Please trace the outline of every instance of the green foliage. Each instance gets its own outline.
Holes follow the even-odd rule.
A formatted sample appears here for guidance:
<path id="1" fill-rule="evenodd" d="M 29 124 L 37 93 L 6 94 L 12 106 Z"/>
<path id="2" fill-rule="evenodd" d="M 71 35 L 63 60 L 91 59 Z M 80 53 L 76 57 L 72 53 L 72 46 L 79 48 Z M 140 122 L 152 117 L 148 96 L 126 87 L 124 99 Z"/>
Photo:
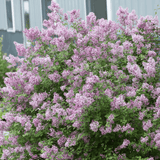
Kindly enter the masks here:
<path id="1" fill-rule="evenodd" d="M 135 130 L 131 134 L 123 133 L 119 139 L 118 135 L 122 132 L 115 132 L 109 133 L 105 136 L 101 135 L 100 131 L 97 131 L 97 133 L 93 132 L 89 127 L 93 119 L 101 123 L 99 124 L 107 127 L 106 118 L 112 113 L 110 104 L 113 100 L 107 96 L 101 93 L 90 106 L 84 108 L 85 111 L 82 117 L 77 118 L 81 119 L 82 124 L 80 128 L 76 129 L 71 125 L 74 121 L 67 120 L 68 127 L 61 124 L 57 128 L 53 123 L 52 125 L 51 120 L 41 121 L 41 124 L 46 126 L 43 128 L 36 132 L 37 126 L 36 128 L 33 124 L 31 129 L 24 133 L 24 127 L 18 122 L 13 122 L 10 128 L 13 134 L 18 136 L 17 141 L 21 146 L 25 146 L 27 141 L 29 141 L 31 145 L 31 152 L 35 155 L 41 156 L 42 150 L 38 150 L 38 142 L 43 141 L 46 147 L 48 146 L 51 147 L 54 145 L 58 146 L 57 141 L 60 138 L 49 136 L 47 135 L 50 128 L 55 129 L 56 132 L 60 131 L 64 133 L 62 134 L 67 137 L 74 131 L 79 131 L 79 133 L 83 133 L 83 136 L 90 136 L 90 143 L 85 143 L 79 136 L 76 145 L 69 147 L 64 148 L 70 153 L 73 153 L 75 159 L 81 156 L 85 159 L 101 159 L 98 153 L 103 153 L 107 158 L 105 159 L 117 159 L 117 155 L 112 152 L 119 144 L 122 144 L 124 139 L 129 139 L 132 143 L 136 138 L 137 144 L 139 139 L 144 135 L 144 131 L 141 126 L 142 121 L 133 117 L 137 117 L 138 110 L 137 108 L 133 109 L 126 108 L 121 106 L 120 110 L 114 110 L 114 121 L 113 128 L 118 124 L 122 125 L 126 125 L 127 121 L 130 122 L 135 118 L 135 123 L 132 123 L 132 126 Z M 53 82 L 49 80 L 48 75 L 53 73 L 54 71 L 58 71 L 59 74 L 62 74 L 63 70 L 68 69 L 73 70 L 73 68 L 68 68 L 64 61 L 70 59 L 74 53 L 73 54 L 74 45 L 70 45 L 68 52 L 61 52 L 57 51 L 57 57 L 53 65 L 50 69 L 49 73 L 46 73 L 40 69 L 41 83 L 38 85 L 34 85 L 34 92 L 41 93 L 45 91 L 51 95 L 46 99 L 44 101 L 48 102 L 48 100 L 52 101 L 53 99 L 54 93 L 58 93 L 65 101 L 60 104 L 65 103 L 62 107 L 70 108 L 63 93 L 70 89 L 66 88 L 64 92 L 59 88 L 63 85 L 63 79 L 61 78 L 58 83 Z M 132 151 L 132 148 L 130 147 L 123 149 L 118 153 L 126 153 L 129 159 L 144 159 L 146 156 L 146 152 L 151 151 L 149 147 L 149 150 L 145 145 L 145 152 L 140 151 L 138 154 L 137 151 Z M 47 113 L 42 109 L 38 111 L 26 102 L 26 108 L 22 110 L 20 114 L 24 114 L 32 117 L 32 120 L 37 117 L 38 113 L 42 115 L 47 115 Z M 100 67 L 105 70 L 107 68 L 109 71 L 110 67 L 106 66 L 106 62 L 102 60 L 98 61 L 100 65 L 96 63 L 89 64 L 90 70 L 97 74 L 96 70 L 100 70 Z M 21 96 L 27 97 L 27 94 L 19 93 L 15 95 L 16 102 L 12 105 L 13 111 L 17 109 L 18 100 L 17 98 Z M 89 92 L 93 93 L 97 88 L 103 91 L 103 87 L 102 83 L 96 83 L 93 88 L 94 89 Z M 111 80 L 118 85 L 119 80 L 114 76 L 112 71 Z M 139 97 L 144 92 L 141 88 L 136 92 Z M 31 159 L 30 155 L 25 150 L 25 159 Z M 143 60 L 145 56 L 139 56 L 139 65 Z M 151 114 L 147 114 L 144 120 L 149 120 Z M 57 113 L 55 116 L 59 121 L 64 120 L 62 116 L 58 119 Z M 36 54 L 42 55 L 44 51 L 39 50 Z M 116 90 L 118 96 L 121 92 L 120 87 Z M 84 79 L 83 80 L 82 84 L 85 84 L 86 77 L 84 76 L 80 78 Z M 15 159 L 18 159 L 19 154 L 14 153 Z M 79 88 L 74 90 L 74 94 L 79 92 Z M 122 61 L 123 66 L 125 67 L 127 61 Z M 150 95 L 145 94 L 151 103 Z M 85 157 L 83 155 L 84 151 L 89 154 Z M 46 54 L 50 54 L 52 50 L 47 50 Z M 121 80 L 124 79 L 124 75 L 120 75 Z M 43 44 L 43 48 L 47 48 L 47 45 Z M 2 148 L 0 149 L 0 155 L 2 155 Z M 71 78 L 70 74 L 67 79 Z M 157 154 L 156 150 L 154 155 L 158 155 Z M 37 104 L 39 108 L 41 104 Z M 49 109 L 48 105 L 45 109 Z M 128 100 L 132 99 L 129 96 Z M 124 42 L 126 37 L 124 35 Z M 120 65 L 117 66 L 121 69 Z M 31 59 L 34 57 L 30 57 L 30 61 Z M 60 65 L 56 65 L 57 62 Z M 27 100 L 31 100 L 31 96 L 30 98 Z M 152 149 L 152 154 L 154 153 Z M 154 80 L 157 82 L 157 79 Z"/>
<path id="2" fill-rule="evenodd" d="M 1 38 L 0 36 L 0 87 L 2 88 L 6 86 L 4 82 L 3 76 L 4 78 L 9 77 L 5 74 L 8 72 L 15 72 L 16 71 L 16 67 L 12 68 L 14 67 L 10 68 L 6 68 L 10 65 L 7 61 L 8 60 L 3 59 L 3 55 L 7 55 L 6 56 L 8 55 L 2 51 L 2 48 L 3 44 L 2 46 L 3 34 Z"/>

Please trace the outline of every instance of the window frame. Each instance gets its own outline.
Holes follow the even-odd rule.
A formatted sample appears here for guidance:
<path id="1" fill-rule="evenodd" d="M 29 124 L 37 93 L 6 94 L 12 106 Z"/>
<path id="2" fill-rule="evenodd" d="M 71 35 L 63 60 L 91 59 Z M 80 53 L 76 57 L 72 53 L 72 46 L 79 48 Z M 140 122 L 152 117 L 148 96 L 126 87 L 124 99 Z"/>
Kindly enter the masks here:
<path id="1" fill-rule="evenodd" d="M 15 32 L 15 21 L 14 10 L 13 3 L 14 5 L 13 0 L 9 0 L 11 1 L 11 6 L 12 12 L 11 10 L 12 16 L 12 24 L 13 28 L 11 29 L 8 28 L 8 23 L 7 14 L 7 10 L 6 1 L 8 0 L 5 0 L 5 7 L 6 5 L 5 9 L 6 7 L 6 12 L 5 13 L 7 21 L 6 22 L 7 28 L 7 32 Z"/>
<path id="2" fill-rule="evenodd" d="M 25 25 L 24 12 L 25 14 L 24 9 L 24 0 L 22 0 L 20 1 L 21 11 L 21 19 L 22 27 L 23 40 L 23 44 L 25 48 L 26 50 L 26 48 L 31 46 L 31 42 L 28 42 L 26 37 L 24 32 L 23 34 L 23 32 L 25 29 Z M 29 5 L 30 4 L 30 0 L 28 0 Z M 29 14 L 29 20 L 30 18 L 30 12 Z M 29 11 L 30 11 L 30 10 L 29 9 Z"/>

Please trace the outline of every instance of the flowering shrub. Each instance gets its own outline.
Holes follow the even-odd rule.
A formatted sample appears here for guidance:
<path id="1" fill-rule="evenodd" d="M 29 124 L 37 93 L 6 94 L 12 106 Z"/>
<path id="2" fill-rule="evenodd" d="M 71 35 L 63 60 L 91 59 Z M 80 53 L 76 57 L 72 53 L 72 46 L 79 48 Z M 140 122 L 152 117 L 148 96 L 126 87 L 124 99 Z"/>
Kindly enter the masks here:
<path id="1" fill-rule="evenodd" d="M 16 71 L 16 67 L 12 68 L 7 68 L 9 65 L 5 59 L 3 59 L 3 55 L 7 55 L 7 53 L 4 53 L 2 50 L 2 45 L 3 47 L 2 43 L 3 39 L 3 34 L 1 38 L 0 36 L 0 85 L 1 89 L 3 87 L 5 87 L 4 80 L 5 77 L 7 77 L 6 73 L 8 72 L 12 72 Z M 3 100 L 1 98 L 0 96 L 0 100 Z"/>
<path id="2" fill-rule="evenodd" d="M 40 31 L 32 28 L 24 31 L 28 39 L 34 46 L 26 49 L 21 45 L 14 42 L 19 56 L 25 56 L 26 60 L 13 57 L 9 61 L 14 66 L 17 61 L 23 63 L 18 68 L 17 72 L 13 73 L 6 73 L 10 77 L 5 79 L 6 87 L 1 88 L 1 94 L 8 99 L 8 103 L 12 104 L 12 110 L 5 115 L 6 122 L 0 122 L 1 131 L 9 129 L 12 133 L 7 142 L 1 134 L 0 144 L 5 146 L 1 159 L 48 159 L 75 159 L 79 160 L 86 159 L 122 159 L 126 158 L 131 159 L 149 158 L 148 160 L 155 158 L 160 158 L 159 147 L 159 112 L 160 100 L 159 65 L 158 48 L 155 48 L 154 37 L 151 33 L 160 34 L 156 27 L 158 23 L 158 17 L 153 18 L 149 16 L 145 18 L 141 17 L 138 21 L 134 10 L 130 13 L 120 7 L 117 13 L 120 22 L 125 28 L 111 21 L 107 22 L 105 19 L 96 20 L 94 13 L 90 13 L 87 17 L 87 27 L 83 20 L 76 20 L 79 16 L 79 11 L 74 10 L 70 12 L 71 18 L 69 21 L 66 13 L 63 18 L 72 24 L 72 29 L 66 29 L 65 24 L 57 13 L 63 14 L 58 5 L 53 0 L 48 8 L 52 11 L 57 11 L 47 15 L 51 18 L 48 21 L 44 20 L 44 25 L 49 29 Z M 119 36 L 120 40 L 116 42 L 117 38 L 116 32 L 119 27 L 122 31 L 122 36 Z M 137 28 L 132 26 L 135 20 L 137 24 Z M 56 34 L 58 38 L 50 38 Z M 43 68 L 37 68 L 38 64 Z M 53 22 L 57 22 L 56 26 Z"/>

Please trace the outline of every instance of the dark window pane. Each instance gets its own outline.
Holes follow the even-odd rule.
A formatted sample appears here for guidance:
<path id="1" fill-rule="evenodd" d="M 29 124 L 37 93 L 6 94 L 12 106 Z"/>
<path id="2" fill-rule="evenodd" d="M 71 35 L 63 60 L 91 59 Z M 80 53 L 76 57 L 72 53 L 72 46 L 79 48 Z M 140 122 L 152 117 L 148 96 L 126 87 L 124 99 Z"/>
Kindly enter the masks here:
<path id="1" fill-rule="evenodd" d="M 49 20 L 49 18 L 47 14 L 47 13 L 51 13 L 52 12 L 49 8 L 48 10 L 48 6 L 52 5 L 51 4 L 51 0 L 42 0 L 42 22 L 45 20 Z M 44 29 L 47 29 L 47 27 L 43 26 Z"/>
<path id="2" fill-rule="evenodd" d="M 11 4 L 11 0 L 6 0 L 6 4 L 7 18 L 7 22 L 9 30 L 11 28 L 13 28 L 12 17 L 12 11 Z"/>
<path id="3" fill-rule="evenodd" d="M 98 19 L 105 18 L 103 19 L 107 19 L 107 11 L 106 0 L 87 0 L 86 2 L 87 14 L 88 16 L 90 12 L 91 12 L 95 13 L 96 17 L 96 21 Z"/>

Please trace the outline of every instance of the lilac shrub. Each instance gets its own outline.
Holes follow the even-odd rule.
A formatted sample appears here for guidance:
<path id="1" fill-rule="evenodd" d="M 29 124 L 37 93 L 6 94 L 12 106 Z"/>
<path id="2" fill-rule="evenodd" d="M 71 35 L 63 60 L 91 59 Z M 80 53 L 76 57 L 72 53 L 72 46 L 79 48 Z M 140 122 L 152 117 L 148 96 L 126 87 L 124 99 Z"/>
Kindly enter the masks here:
<path id="1" fill-rule="evenodd" d="M 28 40 L 34 45 L 26 49 L 21 45 L 15 42 L 16 49 L 19 56 L 24 56 L 27 58 L 21 60 L 17 57 L 13 57 L 9 61 L 14 67 L 17 61 L 23 63 L 18 68 L 17 72 L 11 72 L 7 73 L 9 78 L 5 78 L 6 87 L 1 88 L 1 93 L 3 97 L 7 98 L 7 103 L 12 104 L 12 109 L 2 117 L 6 118 L 6 122 L 0 121 L 1 132 L 5 130 L 10 130 L 11 134 L 7 142 L 1 133 L 1 143 L 4 147 L 1 159 L 24 159 L 28 160 L 37 159 L 75 159 L 79 160 L 86 159 L 104 159 L 145 158 L 150 158 L 147 160 L 153 160 L 153 158 L 160 158 L 159 133 L 159 108 L 160 104 L 159 61 L 158 53 L 160 49 L 152 42 L 156 39 L 151 33 L 158 35 L 159 31 L 156 27 L 158 24 L 158 17 L 154 18 L 147 16 L 146 18 L 142 17 L 138 21 L 134 10 L 130 13 L 120 7 L 117 13 L 120 23 L 127 28 L 124 28 L 114 22 L 101 19 L 96 21 L 95 13 L 90 13 L 87 17 L 87 27 L 84 20 L 78 19 L 79 11 L 73 10 L 70 14 L 71 18 L 68 21 L 68 15 L 64 14 L 64 22 L 58 14 L 63 15 L 57 3 L 56 4 L 53 0 L 48 8 L 52 11 L 57 11 L 48 14 L 49 20 L 43 23 L 48 29 L 41 32 L 36 28 L 31 28 L 24 31 Z M 119 28 L 123 31 L 118 42 L 116 33 Z M 72 29 L 68 29 L 65 25 L 66 20 L 72 25 Z M 132 26 L 135 20 L 138 28 Z M 54 35 L 59 36 L 52 39 Z M 39 64 L 42 68 L 38 68 Z"/>

